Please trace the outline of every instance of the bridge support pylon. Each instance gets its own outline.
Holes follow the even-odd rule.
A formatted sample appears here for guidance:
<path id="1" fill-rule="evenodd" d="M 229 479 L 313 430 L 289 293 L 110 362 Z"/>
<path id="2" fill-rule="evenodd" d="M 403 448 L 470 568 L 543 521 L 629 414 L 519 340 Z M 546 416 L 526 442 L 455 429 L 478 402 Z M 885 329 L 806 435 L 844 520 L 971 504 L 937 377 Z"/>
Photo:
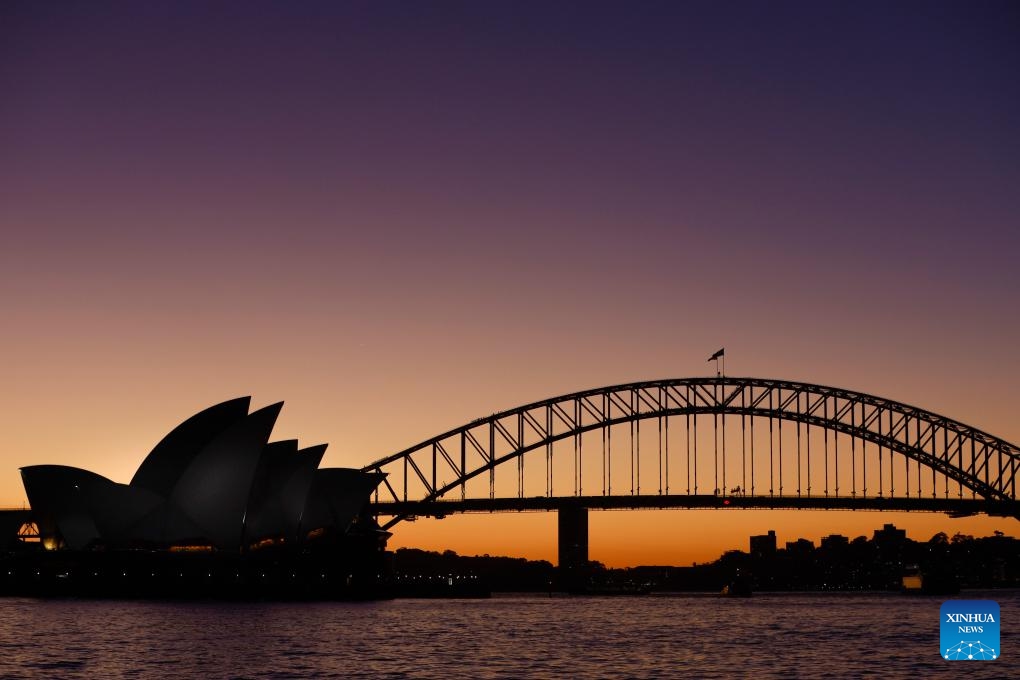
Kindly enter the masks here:
<path id="1" fill-rule="evenodd" d="M 558 562 L 561 588 L 569 592 L 583 592 L 588 586 L 588 508 L 578 505 L 567 505 L 558 509 Z"/>

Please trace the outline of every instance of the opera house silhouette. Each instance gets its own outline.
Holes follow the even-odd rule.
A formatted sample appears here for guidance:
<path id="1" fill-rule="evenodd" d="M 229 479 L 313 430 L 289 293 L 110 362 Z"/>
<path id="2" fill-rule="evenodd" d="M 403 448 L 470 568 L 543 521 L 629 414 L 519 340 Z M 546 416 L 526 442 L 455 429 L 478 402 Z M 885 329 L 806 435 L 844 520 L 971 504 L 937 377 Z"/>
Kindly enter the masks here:
<path id="1" fill-rule="evenodd" d="M 200 549 L 237 552 L 270 545 L 297 544 L 327 535 L 342 536 L 349 533 L 382 476 L 353 469 L 318 467 L 327 445 L 299 448 L 296 440 L 268 442 L 283 402 L 249 413 L 250 396 L 220 403 L 196 414 L 176 427 L 148 453 L 129 484 L 120 484 L 87 470 L 59 465 L 35 465 L 20 470 L 42 544 L 46 549 L 69 549 L 145 547 L 175 549 Z"/>
<path id="2" fill-rule="evenodd" d="M 201 411 L 172 430 L 146 456 L 129 483 L 121 484 L 84 469 L 59 465 L 31 465 L 20 470 L 31 508 L 28 514 L 38 531 L 38 541 L 0 556 L 0 594 L 124 597 L 247 597 L 324 598 L 377 597 L 386 572 L 386 532 L 363 510 L 384 475 L 343 468 L 318 468 L 327 445 L 299 448 L 297 440 L 269 441 L 283 402 L 249 412 L 250 396 L 227 401 Z"/>

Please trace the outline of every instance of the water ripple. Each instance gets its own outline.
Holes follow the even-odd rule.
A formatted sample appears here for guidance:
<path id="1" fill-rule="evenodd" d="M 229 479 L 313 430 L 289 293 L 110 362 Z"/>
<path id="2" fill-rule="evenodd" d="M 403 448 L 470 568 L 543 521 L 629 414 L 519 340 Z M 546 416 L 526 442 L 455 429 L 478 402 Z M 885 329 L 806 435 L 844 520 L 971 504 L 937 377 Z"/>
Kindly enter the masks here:
<path id="1" fill-rule="evenodd" d="M 77 678 L 328 678 L 617 678 L 727 678 L 739 673 L 757 678 L 951 677 L 963 670 L 938 657 L 938 618 L 941 599 L 868 594 L 822 595 L 763 595 L 743 601 L 698 597 L 598 598 L 505 597 L 488 600 L 404 600 L 369 603 L 194 603 L 0 599 L 0 677 Z M 1020 592 L 967 593 L 967 597 L 995 598 L 1002 606 L 1004 655 L 998 661 L 966 664 L 968 678 L 1020 677 L 1020 631 Z"/>

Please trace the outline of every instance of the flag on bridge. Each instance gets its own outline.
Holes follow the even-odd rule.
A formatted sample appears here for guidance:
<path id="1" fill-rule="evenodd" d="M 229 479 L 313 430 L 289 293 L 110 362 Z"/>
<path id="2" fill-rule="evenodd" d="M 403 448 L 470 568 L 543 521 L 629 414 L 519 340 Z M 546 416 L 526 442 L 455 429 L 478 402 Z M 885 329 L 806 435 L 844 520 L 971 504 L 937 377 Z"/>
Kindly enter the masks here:
<path id="1" fill-rule="evenodd" d="M 719 359 L 719 358 L 724 356 L 724 348 L 721 348 L 711 356 L 708 360 L 708 362 Z"/>

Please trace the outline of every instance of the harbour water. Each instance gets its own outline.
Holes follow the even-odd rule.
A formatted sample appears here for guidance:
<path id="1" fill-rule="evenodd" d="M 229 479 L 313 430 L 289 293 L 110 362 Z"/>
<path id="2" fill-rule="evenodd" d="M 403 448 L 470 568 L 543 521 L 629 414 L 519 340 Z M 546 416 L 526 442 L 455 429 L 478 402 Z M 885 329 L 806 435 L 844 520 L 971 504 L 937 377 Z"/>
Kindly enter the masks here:
<path id="1" fill-rule="evenodd" d="M 401 678 L 593 678 L 856 677 L 909 678 L 955 677 L 988 678 L 1020 677 L 1020 591 L 963 592 L 959 599 L 994 599 L 1001 605 L 1001 657 L 996 661 L 948 662 L 939 657 L 939 608 L 945 598 L 888 594 L 758 594 L 745 600 L 702 596 L 584 597 L 500 596 L 479 600 L 396 600 L 356 603 L 255 603 L 0 599 L 0 677 L 77 678 Z"/>

